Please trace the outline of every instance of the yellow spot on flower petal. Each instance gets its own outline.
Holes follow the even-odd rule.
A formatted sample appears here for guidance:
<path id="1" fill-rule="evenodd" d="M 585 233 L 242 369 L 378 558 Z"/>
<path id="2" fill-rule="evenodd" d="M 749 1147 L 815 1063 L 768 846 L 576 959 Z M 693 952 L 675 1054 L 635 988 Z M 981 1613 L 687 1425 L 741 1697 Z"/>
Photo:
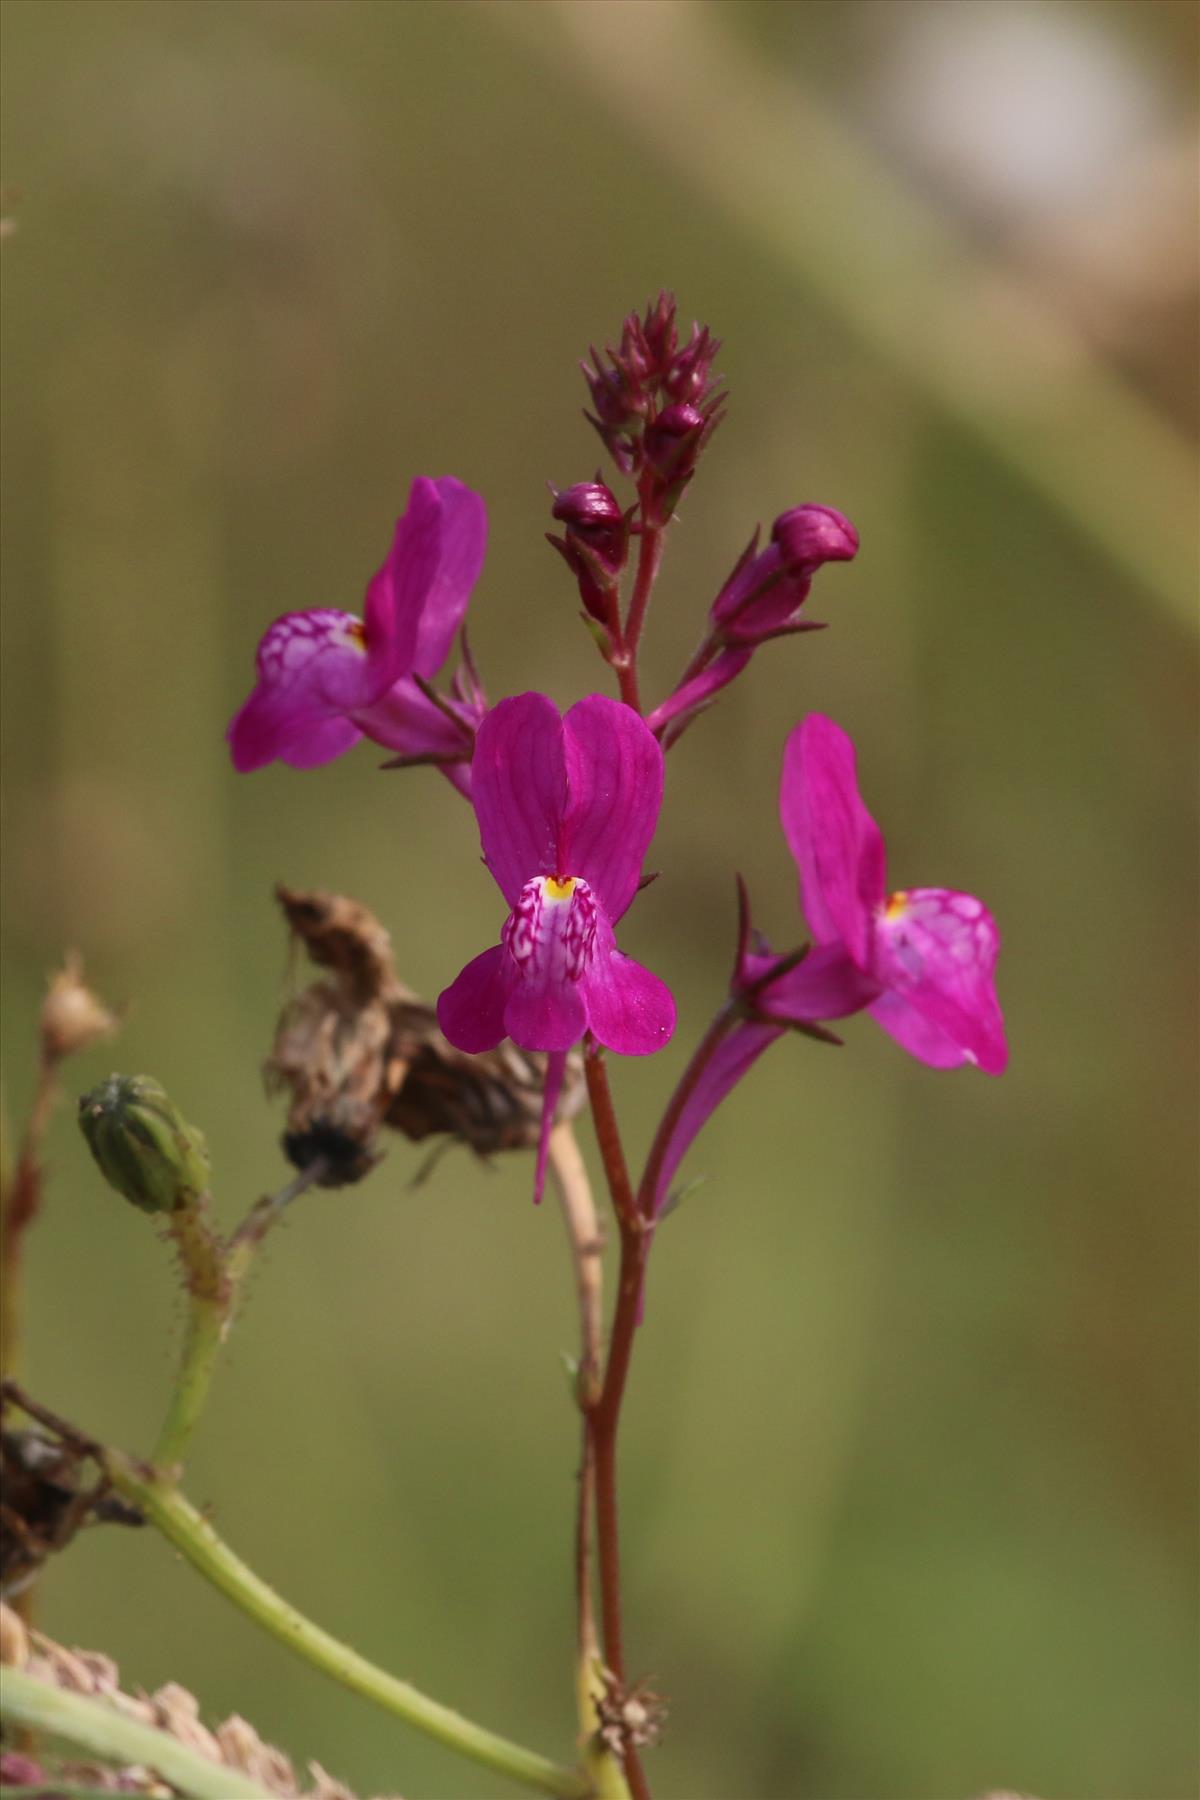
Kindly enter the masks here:
<path id="1" fill-rule="evenodd" d="M 572 877 L 561 878 L 554 876 L 544 877 L 544 890 L 546 899 L 559 902 L 567 900 L 571 897 L 576 885 L 576 878 Z"/>
<path id="2" fill-rule="evenodd" d="M 888 897 L 885 909 L 885 918 L 893 920 L 905 911 L 907 907 L 908 897 L 907 890 L 898 890 Z"/>

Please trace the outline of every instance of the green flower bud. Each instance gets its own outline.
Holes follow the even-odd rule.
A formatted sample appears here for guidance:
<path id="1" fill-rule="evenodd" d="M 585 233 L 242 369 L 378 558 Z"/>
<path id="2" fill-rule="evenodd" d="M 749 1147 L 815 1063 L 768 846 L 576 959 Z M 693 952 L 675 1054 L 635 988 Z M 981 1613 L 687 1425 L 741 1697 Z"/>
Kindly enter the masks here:
<path id="1" fill-rule="evenodd" d="M 159 1083 L 146 1076 L 127 1077 L 114 1074 L 79 1101 L 79 1124 L 105 1180 L 117 1192 L 147 1213 L 173 1213 L 193 1206 L 208 1189 L 210 1158 L 203 1135 L 184 1120 Z"/>

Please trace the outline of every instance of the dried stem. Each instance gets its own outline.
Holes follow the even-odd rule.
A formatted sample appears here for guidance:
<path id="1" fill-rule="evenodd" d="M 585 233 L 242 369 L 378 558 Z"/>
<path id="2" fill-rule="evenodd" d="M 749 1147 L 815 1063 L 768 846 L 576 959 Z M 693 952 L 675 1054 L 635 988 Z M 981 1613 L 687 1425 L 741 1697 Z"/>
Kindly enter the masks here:
<path id="1" fill-rule="evenodd" d="M 602 1292 L 602 1254 L 604 1241 L 587 1173 L 571 1124 L 564 1121 L 554 1126 L 549 1138 L 548 1165 L 557 1188 L 570 1248 L 578 1302 L 581 1348 L 578 1381 L 578 1392 L 581 1406 L 590 1406 L 599 1395 L 603 1331 Z"/>
<path id="2" fill-rule="evenodd" d="M 42 1179 L 41 1155 L 46 1129 L 59 1096 L 58 1071 L 61 1059 L 43 1047 L 38 1063 L 36 1086 L 26 1129 L 12 1179 L 4 1196 L 3 1217 L 0 1227 L 0 1376 L 14 1376 L 19 1373 L 22 1314 L 21 1277 L 24 1235 L 39 1211 Z"/>

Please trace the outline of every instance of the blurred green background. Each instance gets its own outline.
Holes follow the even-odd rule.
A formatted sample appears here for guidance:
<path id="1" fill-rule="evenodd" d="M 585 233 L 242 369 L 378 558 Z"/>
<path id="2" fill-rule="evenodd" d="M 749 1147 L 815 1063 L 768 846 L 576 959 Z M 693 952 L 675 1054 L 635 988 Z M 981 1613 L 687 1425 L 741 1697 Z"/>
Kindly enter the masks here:
<path id="1" fill-rule="evenodd" d="M 795 938 L 794 874 L 774 816 L 778 756 L 789 726 L 816 707 L 850 728 L 897 884 L 946 882 L 985 895 L 1000 919 L 1012 1069 L 1000 1082 L 921 1069 L 861 1018 L 840 1053 L 798 1040 L 777 1047 L 699 1141 L 687 1168 L 708 1180 L 660 1238 L 624 1427 L 623 1503 L 631 1659 L 671 1696 L 670 1735 L 650 1767 L 661 1800 L 945 1800 L 1001 1785 L 1060 1800 L 1180 1800 L 1197 1792 L 1195 888 L 1195 9 L 1172 3 L 469 4 L 5 2 L 5 245 L 5 1085 L 10 1117 L 25 1116 L 43 978 L 67 945 L 129 1018 L 119 1043 L 75 1064 L 75 1092 L 114 1068 L 155 1073 L 210 1140 L 227 1221 L 285 1172 L 259 1074 L 287 977 L 274 880 L 354 893 L 388 922 L 405 979 L 432 996 L 500 925 L 469 812 L 432 773 L 380 774 L 370 745 L 318 772 L 233 776 L 221 737 L 270 618 L 313 603 L 356 609 L 414 473 L 455 473 L 487 496 L 492 536 L 471 633 L 491 696 L 536 685 L 563 703 L 605 684 L 563 569 L 546 546 L 547 491 L 597 467 L 575 360 L 663 284 L 722 337 L 732 405 L 671 542 L 646 645 L 647 690 L 665 692 L 752 526 L 805 499 L 844 509 L 863 534 L 859 561 L 821 577 L 810 608 L 830 632 L 770 649 L 673 754 L 651 888 L 623 937 L 680 995 L 678 1048 L 615 1076 L 635 1155 L 727 976 L 736 866 L 777 942 Z M 274 1241 L 219 1379 L 187 1485 L 236 1548 L 303 1610 L 449 1702 L 560 1757 L 572 1743 L 570 1538 L 576 1429 L 558 1358 L 576 1329 L 559 1220 L 530 1206 L 526 1157 L 486 1170 L 456 1151 L 414 1192 L 421 1152 L 399 1141 L 363 1188 L 307 1198 Z M 176 1680 L 367 1792 L 466 1800 L 503 1787 L 292 1662 L 147 1534 L 88 1535 L 43 1582 L 46 1628 L 117 1656 L 128 1682 Z M 50 1198 L 29 1249 L 28 1381 L 48 1405 L 132 1448 L 150 1445 L 170 1377 L 182 1304 L 155 1234 L 100 1186 L 66 1106 L 50 1134 Z"/>

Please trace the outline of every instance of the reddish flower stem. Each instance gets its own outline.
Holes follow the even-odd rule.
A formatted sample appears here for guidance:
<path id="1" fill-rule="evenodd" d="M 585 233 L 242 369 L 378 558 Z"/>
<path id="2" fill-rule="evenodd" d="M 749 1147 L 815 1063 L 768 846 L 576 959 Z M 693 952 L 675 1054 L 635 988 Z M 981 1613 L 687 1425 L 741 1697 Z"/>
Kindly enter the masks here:
<path id="1" fill-rule="evenodd" d="M 629 653 L 635 662 L 648 604 L 661 562 L 665 538 L 664 526 L 643 523 L 639 539 L 638 565 L 625 628 L 625 642 Z M 643 521 L 646 510 L 643 499 Z"/>
<path id="2" fill-rule="evenodd" d="M 616 1448 L 621 1405 L 630 1365 L 649 1238 L 643 1218 L 638 1211 L 621 1140 L 603 1055 L 590 1048 L 585 1057 L 586 1078 L 597 1140 L 620 1232 L 621 1248 L 617 1298 L 604 1383 L 599 1399 L 586 1413 L 594 1461 L 597 1553 L 605 1663 L 622 1687 L 627 1680 L 622 1626 Z M 650 1791 L 635 1748 L 628 1744 L 624 1753 L 625 1773 L 635 1800 L 650 1800 Z"/>

